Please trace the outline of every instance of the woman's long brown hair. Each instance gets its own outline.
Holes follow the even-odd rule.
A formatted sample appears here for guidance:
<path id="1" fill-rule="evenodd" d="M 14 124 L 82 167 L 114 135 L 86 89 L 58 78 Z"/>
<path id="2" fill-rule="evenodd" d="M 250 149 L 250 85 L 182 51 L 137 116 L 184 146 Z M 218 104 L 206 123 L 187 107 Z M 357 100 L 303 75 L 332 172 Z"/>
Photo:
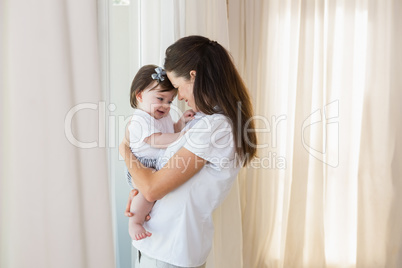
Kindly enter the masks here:
<path id="1" fill-rule="evenodd" d="M 228 51 L 218 43 L 202 36 L 189 36 L 180 39 L 167 48 L 164 67 L 166 71 L 171 71 L 178 77 L 183 77 L 190 81 L 190 70 L 196 70 L 193 92 L 196 106 L 198 110 L 208 115 L 217 113 L 216 107 L 220 108 L 222 113 L 228 117 L 232 124 L 236 151 L 245 166 L 255 155 L 257 139 L 254 128 L 252 105 L 247 89 L 234 64 Z"/>

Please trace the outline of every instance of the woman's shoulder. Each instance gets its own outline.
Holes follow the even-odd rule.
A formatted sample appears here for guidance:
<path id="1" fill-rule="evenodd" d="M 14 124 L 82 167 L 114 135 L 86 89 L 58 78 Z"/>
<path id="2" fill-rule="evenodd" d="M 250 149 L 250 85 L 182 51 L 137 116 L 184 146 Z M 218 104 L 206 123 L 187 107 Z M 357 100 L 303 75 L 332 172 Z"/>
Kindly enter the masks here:
<path id="1" fill-rule="evenodd" d="M 231 127 L 231 122 L 230 118 L 223 114 L 219 113 L 213 113 L 215 114 L 207 115 L 202 115 L 194 126 L 196 128 L 204 128 L 212 130 L 212 131 L 217 129 L 218 128 L 226 127 L 225 128 Z"/>
<path id="2" fill-rule="evenodd" d="M 204 115 L 185 135 L 186 142 L 184 146 L 187 149 L 200 157 L 205 159 L 211 163 L 213 158 L 221 159 L 225 158 L 230 160 L 234 158 L 235 147 L 234 144 L 232 127 L 229 118 L 222 114 L 213 114 L 209 115 Z"/>
<path id="3" fill-rule="evenodd" d="M 213 142 L 217 140 L 223 140 L 221 139 L 227 140 L 227 143 L 231 144 L 233 137 L 233 132 L 232 125 L 229 118 L 225 115 L 215 113 L 217 114 L 205 115 L 200 117 L 196 123 L 188 130 L 189 134 L 189 138 L 194 141 L 196 140 L 209 143 Z"/>
<path id="4" fill-rule="evenodd" d="M 208 118 L 215 120 L 230 120 L 229 117 L 228 117 L 225 115 L 221 113 L 215 113 L 207 116 L 210 117 Z"/>

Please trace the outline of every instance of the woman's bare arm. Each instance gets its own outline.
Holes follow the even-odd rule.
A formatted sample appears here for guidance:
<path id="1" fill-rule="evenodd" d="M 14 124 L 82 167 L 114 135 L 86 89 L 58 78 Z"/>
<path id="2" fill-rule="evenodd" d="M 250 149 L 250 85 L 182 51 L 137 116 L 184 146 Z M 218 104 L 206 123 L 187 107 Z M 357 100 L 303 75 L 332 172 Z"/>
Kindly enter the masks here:
<path id="1" fill-rule="evenodd" d="M 202 168 L 205 164 L 206 160 L 197 156 L 190 151 L 183 147 L 172 157 L 171 157 L 166 165 L 161 169 L 159 171 L 143 166 L 132 153 L 126 142 L 124 140 L 119 147 L 120 154 L 124 157 L 125 162 L 134 182 L 139 190 L 148 201 L 153 202 L 160 199 L 170 192 L 186 182 Z"/>

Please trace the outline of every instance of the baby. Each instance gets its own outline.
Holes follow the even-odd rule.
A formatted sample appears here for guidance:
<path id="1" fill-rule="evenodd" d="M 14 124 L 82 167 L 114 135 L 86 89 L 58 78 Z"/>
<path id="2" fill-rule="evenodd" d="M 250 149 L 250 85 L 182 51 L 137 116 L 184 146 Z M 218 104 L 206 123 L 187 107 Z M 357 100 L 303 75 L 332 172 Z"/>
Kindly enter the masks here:
<path id="1" fill-rule="evenodd" d="M 191 110 L 187 110 L 181 117 L 178 122 L 174 123 L 169 113 L 171 104 L 174 98 L 177 94 L 177 91 L 168 79 L 164 70 L 154 65 L 147 65 L 140 68 L 131 85 L 130 100 L 131 106 L 135 109 L 128 128 L 130 141 L 130 147 L 133 153 L 144 166 L 156 168 L 156 164 L 159 158 L 163 156 L 164 148 L 166 148 L 184 134 L 181 131 L 187 122 L 193 119 L 195 113 Z M 134 216 L 129 218 L 129 234 L 133 240 L 140 240 L 152 235 L 143 226 L 144 220 L 151 210 L 155 202 L 148 202 L 141 193 L 140 193 L 133 198 L 130 209 Z M 129 173 L 127 174 L 128 182 L 133 188 L 136 188 Z"/>

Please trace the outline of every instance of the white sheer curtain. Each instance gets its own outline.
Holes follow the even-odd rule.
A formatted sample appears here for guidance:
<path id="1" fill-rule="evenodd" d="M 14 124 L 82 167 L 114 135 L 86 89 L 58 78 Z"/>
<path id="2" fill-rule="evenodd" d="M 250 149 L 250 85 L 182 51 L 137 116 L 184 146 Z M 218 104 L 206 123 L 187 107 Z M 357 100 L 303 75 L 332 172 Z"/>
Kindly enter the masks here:
<path id="1" fill-rule="evenodd" d="M 402 82 L 401 77 L 402 61 L 400 29 L 402 25 L 400 1 L 282 1 L 277 0 L 259 1 L 229 0 L 229 36 L 233 55 L 252 93 L 256 114 L 264 117 L 256 121 L 265 132 L 259 136 L 260 142 L 270 145 L 259 151 L 260 159 L 266 159 L 253 168 L 243 170 L 240 181 L 243 227 L 243 247 L 244 267 L 400 267 L 402 263 L 402 213 L 400 209 L 402 188 L 402 169 L 401 118 Z"/>
<path id="2" fill-rule="evenodd" d="M 1 12 L 1 32 L 2 40 L 1 61 L 2 78 L 1 117 L 2 126 L 1 141 L 1 157 L 2 161 L 0 195 L 1 204 L 0 243 L 0 266 L 11 268 L 23 267 L 66 268 L 114 267 L 114 256 L 104 134 L 104 110 L 101 103 L 101 84 L 97 32 L 97 1 L 11 1 L 2 1 Z M 77 111 L 69 122 L 67 113 L 78 104 L 84 105 L 75 108 L 86 108 Z M 86 143 L 91 149 L 77 148 L 78 141 Z"/>

